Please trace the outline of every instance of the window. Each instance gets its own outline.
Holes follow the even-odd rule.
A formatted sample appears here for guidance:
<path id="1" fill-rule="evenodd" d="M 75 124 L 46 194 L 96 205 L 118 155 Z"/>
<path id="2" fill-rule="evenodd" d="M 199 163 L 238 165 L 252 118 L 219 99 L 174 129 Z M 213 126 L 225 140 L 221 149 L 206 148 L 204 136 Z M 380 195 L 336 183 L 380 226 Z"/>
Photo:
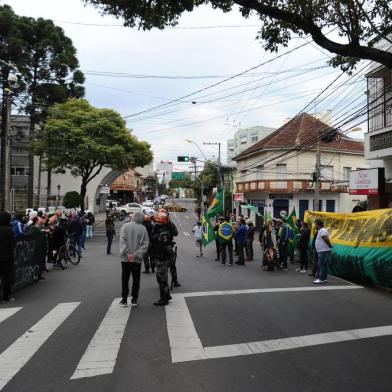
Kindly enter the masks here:
<path id="1" fill-rule="evenodd" d="M 257 176 L 257 180 L 263 180 L 263 173 L 264 165 L 261 165 L 257 166 L 256 170 L 257 170 L 256 172 Z"/>
<path id="2" fill-rule="evenodd" d="M 330 166 L 322 165 L 320 171 L 320 176 L 325 180 L 333 180 L 333 166 Z"/>
<path id="3" fill-rule="evenodd" d="M 258 141 L 258 136 L 256 135 L 252 135 L 251 138 L 251 142 L 254 143 Z"/>
<path id="4" fill-rule="evenodd" d="M 19 147 L 13 147 L 11 150 L 11 155 L 18 156 L 26 156 L 28 155 L 27 150 Z"/>
<path id="5" fill-rule="evenodd" d="M 29 175 L 29 173 L 28 168 L 22 167 L 12 167 L 11 170 L 11 175 L 20 176 L 25 176 Z"/>
<path id="6" fill-rule="evenodd" d="M 287 164 L 277 164 L 276 167 L 276 173 L 277 179 L 285 179 L 287 176 Z"/>
<path id="7" fill-rule="evenodd" d="M 343 177 L 344 181 L 348 181 L 349 179 L 349 172 L 351 171 L 351 167 L 343 167 Z"/>
<path id="8" fill-rule="evenodd" d="M 240 139 L 240 144 L 242 145 L 247 144 L 247 137 L 245 136 L 241 136 Z"/>

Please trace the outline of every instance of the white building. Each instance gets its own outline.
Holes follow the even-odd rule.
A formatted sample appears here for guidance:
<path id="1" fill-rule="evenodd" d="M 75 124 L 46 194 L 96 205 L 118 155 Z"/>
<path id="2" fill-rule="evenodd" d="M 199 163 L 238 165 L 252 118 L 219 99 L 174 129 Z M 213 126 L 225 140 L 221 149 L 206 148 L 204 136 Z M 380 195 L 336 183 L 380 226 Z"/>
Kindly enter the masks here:
<path id="1" fill-rule="evenodd" d="M 168 185 L 172 178 L 172 174 L 174 170 L 174 165 L 172 161 L 165 161 L 161 160 L 161 161 L 157 163 L 157 175 L 159 183 Z"/>
<path id="2" fill-rule="evenodd" d="M 370 163 L 370 167 L 375 168 L 380 167 L 385 169 L 385 179 L 380 185 L 381 191 L 379 195 L 369 196 L 369 209 L 392 207 L 392 70 L 384 66 L 375 65 L 372 71 L 367 74 L 368 114 L 368 131 L 365 135 L 365 157 Z"/>
<path id="3" fill-rule="evenodd" d="M 256 126 L 245 129 L 241 129 L 235 133 L 233 138 L 227 140 L 227 164 L 230 166 L 235 166 L 235 161 L 232 159 L 251 146 L 267 136 L 276 129 L 262 126 Z"/>
<path id="4" fill-rule="evenodd" d="M 298 218 L 303 219 L 304 211 L 314 209 L 313 205 L 315 184 L 312 175 L 315 170 L 316 160 L 316 143 L 318 131 L 321 138 L 321 183 L 319 211 L 340 212 L 351 212 L 353 207 L 366 198 L 366 196 L 350 196 L 347 191 L 349 171 L 355 169 L 368 167 L 364 158 L 364 147 L 363 142 L 349 138 L 333 129 L 323 122 L 308 114 L 303 114 L 292 119 L 273 133 L 252 146 L 234 158 L 237 163 L 236 192 L 244 194 L 246 201 L 262 210 L 263 206 L 269 208 L 275 217 L 279 217 L 280 210 L 291 212 L 295 206 Z M 332 141 L 325 141 L 324 135 L 333 135 Z M 248 210 L 239 212 L 247 214 Z M 313 143 L 308 142 L 313 139 Z"/>

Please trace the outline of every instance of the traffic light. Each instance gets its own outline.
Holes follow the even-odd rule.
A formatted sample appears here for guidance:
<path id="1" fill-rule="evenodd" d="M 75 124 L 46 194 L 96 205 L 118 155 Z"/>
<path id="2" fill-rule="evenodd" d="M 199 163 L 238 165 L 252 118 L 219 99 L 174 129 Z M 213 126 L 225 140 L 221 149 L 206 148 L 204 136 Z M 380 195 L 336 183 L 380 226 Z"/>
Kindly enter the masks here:
<path id="1" fill-rule="evenodd" d="M 178 156 L 177 158 L 177 162 L 189 162 L 189 156 Z"/>

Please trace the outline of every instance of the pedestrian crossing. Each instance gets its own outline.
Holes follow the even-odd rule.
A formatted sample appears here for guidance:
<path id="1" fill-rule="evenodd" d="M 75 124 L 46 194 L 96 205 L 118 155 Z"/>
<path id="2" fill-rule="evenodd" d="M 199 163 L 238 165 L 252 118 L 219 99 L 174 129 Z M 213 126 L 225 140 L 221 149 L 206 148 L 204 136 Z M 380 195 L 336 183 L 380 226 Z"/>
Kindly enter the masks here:
<path id="1" fill-rule="evenodd" d="M 120 298 L 115 298 L 109 308 L 90 343 L 83 355 L 70 379 L 78 379 L 113 373 L 122 340 L 132 307 L 125 307 L 119 306 Z M 18 338 L 7 348 L 0 355 L 0 392 L 5 387 L 32 358 L 51 336 L 67 319 L 78 307 L 82 302 L 69 302 L 58 304 L 36 323 L 26 330 L 24 334 Z M 14 315 L 23 309 L 22 307 L 0 309 L 0 324 Z"/>

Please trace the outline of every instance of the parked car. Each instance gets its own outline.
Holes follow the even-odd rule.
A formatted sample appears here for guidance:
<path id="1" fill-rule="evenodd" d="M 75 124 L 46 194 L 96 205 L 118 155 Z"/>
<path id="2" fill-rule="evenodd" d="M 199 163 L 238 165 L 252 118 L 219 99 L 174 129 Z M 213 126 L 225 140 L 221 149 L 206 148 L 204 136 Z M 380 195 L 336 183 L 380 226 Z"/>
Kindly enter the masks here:
<path id="1" fill-rule="evenodd" d="M 170 203 L 165 205 L 165 209 L 169 210 L 167 211 L 183 212 L 187 211 L 187 208 L 179 204 L 175 203 Z"/>
<path id="2" fill-rule="evenodd" d="M 112 207 L 118 207 L 119 205 L 118 201 L 110 199 L 107 199 L 106 202 L 106 208 L 110 208 L 110 203 L 112 203 Z"/>
<path id="3" fill-rule="evenodd" d="M 116 208 L 116 210 L 119 210 L 119 212 L 127 214 L 131 214 L 138 211 L 144 212 L 143 210 L 143 206 L 137 203 L 128 203 L 124 205 Z"/>
<path id="4" fill-rule="evenodd" d="M 164 194 L 162 195 L 159 196 L 159 197 L 164 200 L 168 198 L 169 198 L 169 196 Z"/>
<path id="5" fill-rule="evenodd" d="M 151 200 L 147 200 L 141 205 L 148 207 L 152 207 L 154 206 L 154 202 Z"/>

